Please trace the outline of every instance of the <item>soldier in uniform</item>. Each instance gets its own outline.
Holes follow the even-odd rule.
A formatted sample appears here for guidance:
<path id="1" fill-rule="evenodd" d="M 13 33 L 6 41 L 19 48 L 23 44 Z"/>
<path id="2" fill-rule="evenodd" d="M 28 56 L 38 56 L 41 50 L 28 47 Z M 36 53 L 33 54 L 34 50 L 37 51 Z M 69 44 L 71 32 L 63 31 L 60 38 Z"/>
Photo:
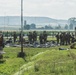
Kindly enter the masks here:
<path id="1" fill-rule="evenodd" d="M 72 43 L 70 46 L 71 49 L 76 49 L 76 43 Z"/>
<path id="2" fill-rule="evenodd" d="M 61 32 L 60 37 L 60 45 L 62 45 L 63 41 L 63 34 Z"/>
<path id="3" fill-rule="evenodd" d="M 39 36 L 40 45 L 41 44 L 43 44 L 43 36 L 42 32 Z"/>
<path id="4" fill-rule="evenodd" d="M 65 43 L 67 46 L 68 42 L 68 33 L 66 33 L 65 36 Z"/>
<path id="5" fill-rule="evenodd" d="M 70 32 L 68 32 L 67 37 L 68 39 L 67 40 L 69 45 L 70 45 L 70 41 L 71 37 Z"/>
<path id="6" fill-rule="evenodd" d="M 16 32 L 14 32 L 13 36 L 14 44 L 16 41 L 17 37 Z"/>
<path id="7" fill-rule="evenodd" d="M 74 43 L 75 39 L 75 36 L 72 32 L 71 39 L 71 43 Z"/>
<path id="8" fill-rule="evenodd" d="M 32 35 L 33 41 L 33 43 L 37 41 L 37 34 L 35 30 Z"/>
<path id="9" fill-rule="evenodd" d="M 65 36 L 66 38 L 66 33 L 64 31 L 63 33 L 63 45 L 65 45 L 66 40 Z"/>
<path id="10" fill-rule="evenodd" d="M 43 39 L 44 45 L 47 41 L 47 34 L 45 30 L 43 33 Z"/>
<path id="11" fill-rule="evenodd" d="M 4 45 L 4 41 L 2 32 L 0 32 L 0 59 L 4 58 L 3 57 L 3 55 L 1 54 L 5 53 L 3 51 Z"/>
<path id="12" fill-rule="evenodd" d="M 28 36 L 29 43 L 32 44 L 33 43 L 33 39 L 32 32 L 28 32 L 30 33 L 26 36 Z"/>
<path id="13" fill-rule="evenodd" d="M 58 31 L 58 34 L 56 36 L 57 44 L 59 44 L 59 42 L 60 36 Z"/>
<path id="14" fill-rule="evenodd" d="M 2 32 L 0 32 L 0 47 L 4 47 L 4 41 Z"/>

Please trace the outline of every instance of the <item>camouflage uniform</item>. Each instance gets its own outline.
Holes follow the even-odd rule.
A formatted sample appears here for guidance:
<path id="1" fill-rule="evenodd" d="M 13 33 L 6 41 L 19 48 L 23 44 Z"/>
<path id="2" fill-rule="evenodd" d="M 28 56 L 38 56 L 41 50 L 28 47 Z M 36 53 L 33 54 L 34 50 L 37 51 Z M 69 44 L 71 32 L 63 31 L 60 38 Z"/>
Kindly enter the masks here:
<path id="1" fill-rule="evenodd" d="M 41 44 L 43 44 L 43 36 L 42 32 L 39 36 L 40 45 Z"/>
<path id="2" fill-rule="evenodd" d="M 32 44 L 33 43 L 33 39 L 32 32 L 29 32 L 28 37 L 29 43 Z"/>
<path id="3" fill-rule="evenodd" d="M 59 32 L 56 36 L 57 42 L 58 45 L 59 43 L 59 41 L 60 37 Z"/>
<path id="4" fill-rule="evenodd" d="M 63 41 L 63 34 L 61 32 L 60 37 L 60 45 L 62 45 Z"/>
<path id="5" fill-rule="evenodd" d="M 66 34 L 67 33 L 63 32 L 63 43 L 61 44 L 65 45 L 66 40 L 65 36 L 66 38 Z"/>
<path id="6" fill-rule="evenodd" d="M 37 35 L 36 31 L 34 31 L 32 36 L 33 38 L 33 43 L 37 41 Z"/>
<path id="7" fill-rule="evenodd" d="M 13 35 L 14 42 L 15 44 L 17 37 L 16 33 L 15 31 Z"/>
<path id="8" fill-rule="evenodd" d="M 68 34 L 66 32 L 65 37 L 65 43 L 67 46 L 68 42 Z"/>
<path id="9" fill-rule="evenodd" d="M 3 57 L 3 53 L 4 43 L 3 35 L 1 31 L 0 33 L 0 59 L 4 58 Z"/>
<path id="10" fill-rule="evenodd" d="M 4 42 L 3 35 L 0 31 L 0 47 L 4 47 Z"/>
<path id="11" fill-rule="evenodd" d="M 70 31 L 67 35 L 68 40 L 67 38 L 68 44 L 70 44 L 70 40 L 71 38 Z"/>
<path id="12" fill-rule="evenodd" d="M 74 35 L 75 36 L 72 32 L 71 39 L 71 43 L 74 43 L 75 39 Z"/>
<path id="13" fill-rule="evenodd" d="M 47 41 L 47 34 L 45 30 L 43 33 L 43 39 L 44 45 Z"/>

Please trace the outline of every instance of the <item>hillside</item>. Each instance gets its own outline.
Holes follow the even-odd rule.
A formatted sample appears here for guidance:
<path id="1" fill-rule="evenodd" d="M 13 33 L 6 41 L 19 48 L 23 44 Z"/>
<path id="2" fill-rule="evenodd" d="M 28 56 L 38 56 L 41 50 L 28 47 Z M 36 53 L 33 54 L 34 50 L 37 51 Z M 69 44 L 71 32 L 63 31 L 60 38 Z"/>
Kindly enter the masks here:
<path id="1" fill-rule="evenodd" d="M 67 20 L 63 20 L 59 19 L 61 20 L 54 19 L 47 17 L 30 17 L 24 16 L 24 20 L 26 20 L 27 24 L 35 23 L 37 25 L 46 25 L 50 24 L 55 25 L 59 24 L 62 25 L 67 24 L 69 22 Z M 20 16 L 0 16 L 0 25 L 20 25 Z"/>
<path id="2" fill-rule="evenodd" d="M 26 53 L 26 57 L 24 58 L 17 58 L 17 55 L 20 50 L 20 47 L 5 47 L 4 50 L 6 53 L 4 55 L 4 60 L 6 61 L 2 62 L 4 63 L 0 62 L 0 75 L 76 75 L 76 50 L 74 49 L 66 50 L 66 49 L 70 47 L 68 46 L 60 46 L 61 48 L 65 48 L 65 50 L 60 50 L 58 49 L 59 47 L 42 48 L 24 48 L 24 52 Z"/>

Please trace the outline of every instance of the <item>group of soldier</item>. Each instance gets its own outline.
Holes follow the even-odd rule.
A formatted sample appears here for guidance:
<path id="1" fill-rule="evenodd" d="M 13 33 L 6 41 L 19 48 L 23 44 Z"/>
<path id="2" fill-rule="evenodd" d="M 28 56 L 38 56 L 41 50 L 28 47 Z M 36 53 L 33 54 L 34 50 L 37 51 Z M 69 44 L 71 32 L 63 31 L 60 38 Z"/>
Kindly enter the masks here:
<path id="1" fill-rule="evenodd" d="M 56 35 L 56 38 L 57 44 L 64 45 L 69 45 L 70 43 L 74 43 L 75 39 L 75 35 L 73 33 L 67 32 L 63 32 L 59 33 L 59 31 Z M 28 42 L 31 44 L 35 43 L 37 40 L 37 36 L 39 36 L 39 40 L 40 44 L 44 44 L 48 41 L 47 40 L 48 35 L 46 31 L 44 31 L 39 34 L 35 31 L 31 32 L 30 32 L 27 34 L 28 38 Z M 17 36 L 16 32 L 14 32 L 13 35 L 13 40 L 15 44 L 17 37 Z M 21 42 L 21 32 L 19 35 L 19 42 Z"/>
<path id="2" fill-rule="evenodd" d="M 75 35 L 72 33 L 68 32 L 64 32 L 60 33 L 58 31 L 58 34 L 56 36 L 57 44 L 64 45 L 70 45 L 70 44 L 75 42 Z"/>
<path id="3" fill-rule="evenodd" d="M 75 34 L 68 32 L 63 32 L 59 33 L 59 31 L 56 35 L 56 43 L 62 45 L 70 45 L 70 44 L 75 42 L 76 41 Z M 44 31 L 39 34 L 35 31 L 31 32 L 30 32 L 27 34 L 28 38 L 28 42 L 31 44 L 33 44 L 38 41 L 36 40 L 38 39 L 37 36 L 39 36 L 39 40 L 40 44 L 46 44 L 47 43 L 47 39 L 48 35 L 46 31 Z M 2 51 L 4 46 L 4 41 L 2 32 L 0 32 L 0 51 Z M 17 38 L 17 35 L 15 31 L 13 34 L 13 42 L 15 43 Z M 24 39 L 21 33 L 18 35 L 19 37 L 19 43 L 22 43 L 20 42 L 24 40 L 21 39 Z M 3 56 L 0 52 L 0 60 Z M 73 48 L 73 47 L 75 44 L 70 47 Z M 7 35 L 7 37 L 8 37 L 8 36 Z M 10 39 L 11 41 L 11 38 Z"/>
<path id="4" fill-rule="evenodd" d="M 43 31 L 43 32 L 39 34 L 35 31 L 31 32 L 28 32 L 27 36 L 28 38 L 28 42 L 31 44 L 35 43 L 35 41 L 36 43 L 39 35 L 39 40 L 40 44 L 45 44 L 47 41 L 47 36 L 48 36 L 46 31 Z M 13 37 L 13 42 L 15 43 L 17 39 L 18 36 L 19 38 L 19 44 L 21 41 L 21 33 L 17 35 L 16 31 L 15 33 L 14 31 L 12 35 Z M 22 38 L 23 42 L 27 39 L 24 38 L 24 33 Z M 11 41 L 11 38 L 8 40 Z"/>
<path id="5" fill-rule="evenodd" d="M 27 34 L 29 43 L 32 44 L 36 42 L 37 41 L 37 37 L 38 35 L 36 31 L 32 31 L 34 32 L 29 32 L 29 34 Z M 44 32 L 39 34 L 39 38 L 40 44 L 45 44 L 47 41 L 47 35 L 46 31 L 42 31 Z"/>
<path id="6" fill-rule="evenodd" d="M 59 33 L 59 31 L 56 35 L 56 40 L 57 44 L 64 45 L 70 45 L 70 43 L 74 43 L 75 41 L 75 35 L 73 33 L 67 32 L 63 32 Z M 44 44 L 48 41 L 47 40 L 48 35 L 46 31 L 41 32 L 40 34 L 35 31 L 31 32 L 30 31 L 27 35 L 28 39 L 28 42 L 31 44 L 35 43 L 37 40 L 38 38 L 40 43 L 40 44 Z M 15 43 L 17 39 L 17 38 L 19 35 L 19 42 L 21 42 L 21 33 L 18 35 L 17 34 L 15 31 L 13 34 L 13 42 Z M 3 40 L 3 36 L 2 34 L 2 38 Z M 4 44 L 2 43 L 1 41 L 2 45 Z M 24 39 L 23 37 L 22 39 Z M 26 39 L 25 38 L 25 40 L 26 40 Z"/>

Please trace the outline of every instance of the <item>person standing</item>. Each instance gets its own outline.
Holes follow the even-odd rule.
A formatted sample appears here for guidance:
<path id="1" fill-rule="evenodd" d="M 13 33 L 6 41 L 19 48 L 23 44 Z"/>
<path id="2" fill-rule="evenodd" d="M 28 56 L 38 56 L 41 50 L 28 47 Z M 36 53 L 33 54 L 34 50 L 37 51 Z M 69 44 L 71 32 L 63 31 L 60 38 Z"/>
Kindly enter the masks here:
<path id="1" fill-rule="evenodd" d="M 44 45 L 47 41 L 47 35 L 46 31 L 43 31 L 43 39 Z"/>
<path id="2" fill-rule="evenodd" d="M 59 44 L 59 40 L 60 38 L 59 31 L 56 36 L 57 44 Z"/>
<path id="3" fill-rule="evenodd" d="M 35 31 L 34 30 L 32 35 L 33 39 L 33 43 L 37 41 L 37 32 Z"/>
<path id="4" fill-rule="evenodd" d="M 32 44 L 33 43 L 33 39 L 32 32 L 30 32 L 27 34 L 29 43 Z"/>
<path id="5" fill-rule="evenodd" d="M 17 37 L 16 32 L 14 32 L 13 36 L 14 44 L 16 41 Z"/>
<path id="6" fill-rule="evenodd" d="M 3 35 L 1 30 L 0 33 L 0 59 L 4 58 L 3 57 L 3 55 L 4 51 L 3 53 L 4 44 L 4 40 Z"/>
<path id="7" fill-rule="evenodd" d="M 63 33 L 61 33 L 60 36 L 60 45 L 64 44 L 63 43 Z"/>
<path id="8" fill-rule="evenodd" d="M 43 44 L 43 35 L 44 34 L 40 33 L 39 38 L 40 44 Z"/>
<path id="9" fill-rule="evenodd" d="M 69 45 L 70 45 L 70 41 L 71 37 L 70 32 L 68 32 L 67 37 L 68 39 L 67 40 Z"/>
<path id="10" fill-rule="evenodd" d="M 71 39 L 71 43 L 74 43 L 75 39 L 75 36 L 72 32 Z"/>

